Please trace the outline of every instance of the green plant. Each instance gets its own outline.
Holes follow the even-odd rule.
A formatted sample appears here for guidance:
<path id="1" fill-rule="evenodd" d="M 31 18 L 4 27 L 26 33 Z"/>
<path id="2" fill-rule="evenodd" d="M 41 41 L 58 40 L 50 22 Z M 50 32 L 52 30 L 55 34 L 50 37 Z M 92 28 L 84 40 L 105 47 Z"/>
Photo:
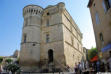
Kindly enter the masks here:
<path id="1" fill-rule="evenodd" d="M 92 49 L 88 50 L 88 60 L 90 60 L 95 56 L 96 56 L 98 52 L 97 49 L 98 48 L 90 48 Z"/>
<path id="2" fill-rule="evenodd" d="M 8 64 L 12 62 L 13 60 L 9 58 L 4 61 L 8 63 Z"/>
<path id="3" fill-rule="evenodd" d="M 0 63 L 2 63 L 3 59 L 3 57 L 0 57 Z"/>
<path id="4" fill-rule="evenodd" d="M 21 69 L 20 68 L 18 65 L 14 64 L 9 64 L 6 66 L 7 70 L 8 70 L 12 72 L 12 74 L 16 74 L 14 73 L 16 72 Z"/>

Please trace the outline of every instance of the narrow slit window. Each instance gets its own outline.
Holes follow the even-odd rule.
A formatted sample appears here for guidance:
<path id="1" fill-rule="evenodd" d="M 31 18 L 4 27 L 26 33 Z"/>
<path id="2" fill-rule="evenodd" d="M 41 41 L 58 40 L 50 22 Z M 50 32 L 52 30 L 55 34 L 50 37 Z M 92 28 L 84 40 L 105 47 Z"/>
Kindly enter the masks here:
<path id="1" fill-rule="evenodd" d="M 49 19 L 47 19 L 46 22 L 46 26 L 49 26 Z"/>
<path id="2" fill-rule="evenodd" d="M 46 43 L 50 42 L 49 41 L 49 34 L 46 34 Z"/>
<path id="3" fill-rule="evenodd" d="M 96 22 L 96 24 L 100 24 L 100 21 L 98 13 L 96 12 L 95 16 Z"/>
<path id="4" fill-rule="evenodd" d="M 27 26 L 28 22 L 28 18 L 26 18 L 25 21 L 25 26 Z"/>
<path id="5" fill-rule="evenodd" d="M 25 34 L 24 33 L 23 42 L 26 43 L 27 35 Z"/>
<path id="6" fill-rule="evenodd" d="M 103 38 L 103 34 L 101 32 L 100 35 L 100 39 L 103 43 L 104 39 Z"/>

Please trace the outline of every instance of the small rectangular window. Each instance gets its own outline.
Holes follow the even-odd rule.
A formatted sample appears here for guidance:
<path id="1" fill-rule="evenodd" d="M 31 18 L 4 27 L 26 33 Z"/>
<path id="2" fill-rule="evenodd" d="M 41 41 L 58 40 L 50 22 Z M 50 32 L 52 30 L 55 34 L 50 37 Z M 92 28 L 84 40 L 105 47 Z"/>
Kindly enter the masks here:
<path id="1" fill-rule="evenodd" d="M 103 46 L 104 44 L 104 42 L 103 35 L 104 34 L 100 33 L 100 39 Z"/>
<path id="2" fill-rule="evenodd" d="M 72 36 L 71 37 L 72 45 L 73 47 L 73 44 L 74 40 Z"/>
<path id="3" fill-rule="evenodd" d="M 26 18 L 25 21 L 25 26 L 27 26 L 28 22 L 28 18 Z"/>
<path id="4" fill-rule="evenodd" d="M 26 41 L 27 35 L 25 33 L 23 37 L 23 42 L 26 43 Z"/>
<path id="5" fill-rule="evenodd" d="M 104 1 L 103 0 L 102 5 L 104 9 L 104 12 L 107 12 L 107 9 Z"/>
<path id="6" fill-rule="evenodd" d="M 111 51 L 109 51 L 109 54 L 111 58 Z"/>
<path id="7" fill-rule="evenodd" d="M 104 41 L 103 36 L 102 32 L 101 34 L 100 32 L 100 40 L 103 41 Z"/>
<path id="8" fill-rule="evenodd" d="M 111 9 L 111 0 L 108 0 L 110 7 Z"/>
<path id="9" fill-rule="evenodd" d="M 49 41 L 49 34 L 46 34 L 46 43 L 50 42 Z"/>
<path id="10" fill-rule="evenodd" d="M 49 19 L 47 19 L 46 24 L 46 26 L 49 26 Z"/>
<path id="11" fill-rule="evenodd" d="M 105 12 L 107 12 L 110 7 L 111 9 L 111 0 L 103 0 L 103 3 L 102 4 Z"/>
<path id="12" fill-rule="evenodd" d="M 97 12 L 96 12 L 95 16 L 96 22 L 96 24 L 100 24 L 99 16 Z"/>
<path id="13" fill-rule="evenodd" d="M 79 43 L 77 43 L 78 51 L 79 49 Z"/>

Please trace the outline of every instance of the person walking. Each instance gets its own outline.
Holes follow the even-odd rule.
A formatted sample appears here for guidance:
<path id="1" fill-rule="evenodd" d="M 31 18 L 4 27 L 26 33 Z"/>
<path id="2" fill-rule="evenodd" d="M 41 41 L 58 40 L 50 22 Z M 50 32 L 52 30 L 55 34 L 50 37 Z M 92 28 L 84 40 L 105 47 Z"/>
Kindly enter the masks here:
<path id="1" fill-rule="evenodd" d="M 82 66 L 80 62 L 79 61 L 78 67 L 79 71 L 78 69 L 79 74 L 83 73 L 82 72 Z"/>
<path id="2" fill-rule="evenodd" d="M 99 59 L 96 63 L 97 68 L 97 72 L 100 72 L 100 61 Z"/>
<path id="3" fill-rule="evenodd" d="M 101 72 L 105 72 L 105 67 L 104 62 L 101 62 L 100 68 Z"/>
<path id="4" fill-rule="evenodd" d="M 76 64 L 75 62 L 75 67 L 74 68 L 75 74 L 77 74 L 78 70 L 77 62 Z"/>
<path id="5" fill-rule="evenodd" d="M 109 72 L 111 72 L 111 54 L 110 57 L 108 60 L 109 68 Z"/>

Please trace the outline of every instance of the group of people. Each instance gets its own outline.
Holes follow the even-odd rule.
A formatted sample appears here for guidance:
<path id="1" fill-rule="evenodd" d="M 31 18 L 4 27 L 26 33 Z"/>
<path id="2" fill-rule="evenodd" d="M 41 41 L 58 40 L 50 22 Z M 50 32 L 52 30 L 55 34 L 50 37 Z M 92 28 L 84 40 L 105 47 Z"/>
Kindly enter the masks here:
<path id="1" fill-rule="evenodd" d="M 111 72 L 111 57 L 106 61 L 102 60 L 98 60 L 98 61 L 92 64 L 93 70 L 94 68 L 96 72 Z"/>
<path id="2" fill-rule="evenodd" d="M 73 71 L 68 65 L 68 69 L 71 74 L 84 74 L 82 73 L 86 71 L 85 70 L 89 69 L 89 65 L 88 61 L 84 62 L 81 62 L 75 63 L 75 68 L 74 66 Z"/>
<path id="3" fill-rule="evenodd" d="M 85 70 L 86 72 L 88 68 L 89 70 L 89 65 L 88 61 L 84 62 L 81 62 L 77 63 L 79 64 L 75 63 L 74 72 L 76 74 L 81 74 L 85 72 Z"/>
<path id="4" fill-rule="evenodd" d="M 83 62 L 75 63 L 75 66 L 73 70 L 73 74 L 96 74 L 98 72 L 111 72 L 111 56 L 107 61 L 107 63 L 105 63 L 101 60 L 99 60 L 95 62 L 89 62 L 87 61 Z M 69 72 L 71 72 L 72 73 L 70 68 L 69 67 Z"/>

